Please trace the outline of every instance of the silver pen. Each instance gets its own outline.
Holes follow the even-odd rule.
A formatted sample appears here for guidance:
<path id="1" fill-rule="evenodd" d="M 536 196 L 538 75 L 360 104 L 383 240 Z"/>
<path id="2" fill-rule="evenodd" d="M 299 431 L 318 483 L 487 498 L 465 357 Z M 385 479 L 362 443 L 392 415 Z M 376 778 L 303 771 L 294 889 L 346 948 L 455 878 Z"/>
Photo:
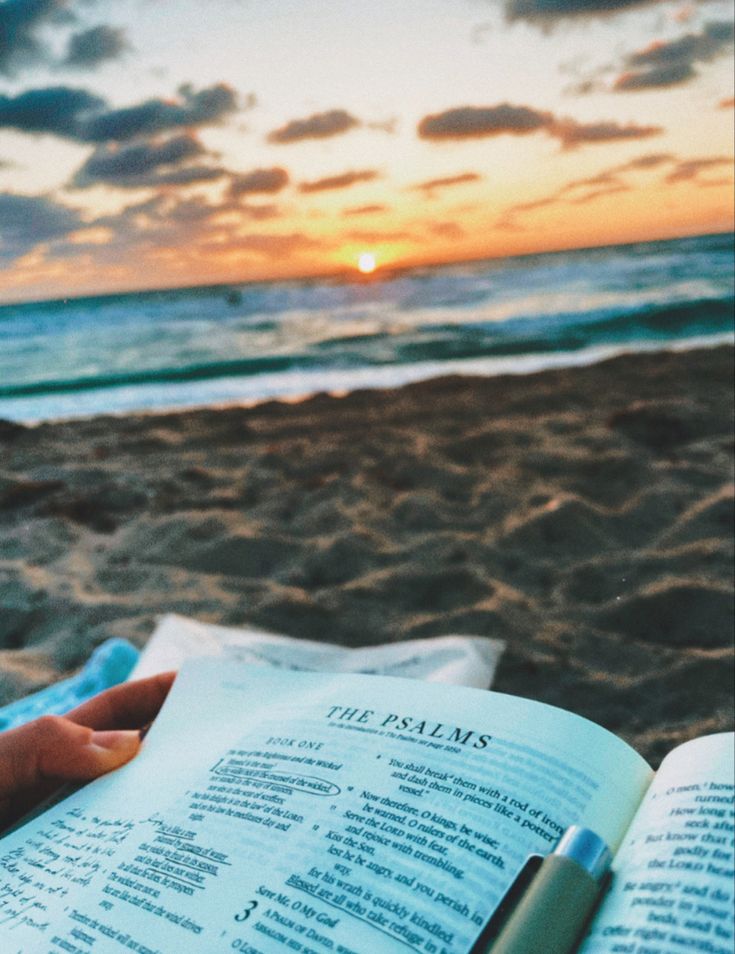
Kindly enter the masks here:
<path id="1" fill-rule="evenodd" d="M 524 867 L 501 904 L 498 914 L 492 918 L 471 949 L 470 954 L 570 954 L 579 940 L 583 930 L 607 885 L 612 855 L 604 841 L 589 829 L 573 826 L 565 832 L 553 852 L 542 859 L 534 855 Z"/>

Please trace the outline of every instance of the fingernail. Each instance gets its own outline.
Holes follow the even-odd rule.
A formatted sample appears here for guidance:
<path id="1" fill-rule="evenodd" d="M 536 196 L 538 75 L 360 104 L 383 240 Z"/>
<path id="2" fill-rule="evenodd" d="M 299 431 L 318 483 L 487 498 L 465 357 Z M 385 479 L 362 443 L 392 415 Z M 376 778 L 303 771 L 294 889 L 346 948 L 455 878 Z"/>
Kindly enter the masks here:
<path id="1" fill-rule="evenodd" d="M 112 731 L 98 731 L 94 732 L 89 743 L 95 746 L 113 751 L 128 751 L 138 747 L 140 740 L 138 731 L 134 730 L 116 730 Z"/>

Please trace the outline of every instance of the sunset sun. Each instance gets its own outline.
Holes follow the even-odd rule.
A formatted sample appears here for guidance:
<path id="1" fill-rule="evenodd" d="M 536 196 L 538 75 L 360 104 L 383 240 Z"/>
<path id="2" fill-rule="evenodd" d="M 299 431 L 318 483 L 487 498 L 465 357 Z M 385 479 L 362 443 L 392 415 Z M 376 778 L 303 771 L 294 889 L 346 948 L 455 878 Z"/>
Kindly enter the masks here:
<path id="1" fill-rule="evenodd" d="M 359 255 L 357 268 L 363 274 L 370 274 L 374 272 L 376 268 L 376 261 L 374 253 L 364 252 Z"/>

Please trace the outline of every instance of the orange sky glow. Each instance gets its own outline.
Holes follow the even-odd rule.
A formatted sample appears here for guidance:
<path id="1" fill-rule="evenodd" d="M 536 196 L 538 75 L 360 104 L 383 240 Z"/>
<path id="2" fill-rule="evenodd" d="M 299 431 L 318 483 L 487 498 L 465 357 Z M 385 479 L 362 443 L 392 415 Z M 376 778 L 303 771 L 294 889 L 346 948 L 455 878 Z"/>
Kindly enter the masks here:
<path id="1" fill-rule="evenodd" d="M 206 24 L 195 0 L 165 5 L 123 0 L 111 11 L 79 1 L 25 3 L 14 0 L 26 17 L 0 54 L 0 301 L 62 297 L 113 291 L 368 271 L 360 256 L 373 255 L 377 274 L 410 266 L 725 231 L 733 229 L 733 38 L 731 2 L 707 0 L 693 8 L 674 0 L 641 3 L 528 0 L 407 0 L 403 3 L 375 0 L 369 10 L 305 0 L 211 2 Z M 0 37 L 8 4 L 0 1 Z"/>

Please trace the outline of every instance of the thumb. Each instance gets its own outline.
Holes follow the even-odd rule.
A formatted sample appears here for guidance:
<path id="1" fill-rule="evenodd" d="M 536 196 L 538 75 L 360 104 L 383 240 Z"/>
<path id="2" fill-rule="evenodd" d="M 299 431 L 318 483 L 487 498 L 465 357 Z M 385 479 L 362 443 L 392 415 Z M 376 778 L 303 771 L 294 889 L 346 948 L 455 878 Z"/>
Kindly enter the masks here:
<path id="1" fill-rule="evenodd" d="M 85 781 L 106 773 L 130 760 L 141 745 L 138 731 L 95 731 L 58 716 L 47 716 L 0 735 L 0 796 L 11 796 L 49 780 L 68 781 L 76 780 Z"/>
<path id="2" fill-rule="evenodd" d="M 71 744 L 64 748 L 53 745 L 46 750 L 40 764 L 43 776 L 68 780 L 90 780 L 106 773 L 128 762 L 137 752 L 140 746 L 140 733 L 135 730 L 93 731 L 87 730 L 89 734 L 87 738 L 70 739 Z"/>

